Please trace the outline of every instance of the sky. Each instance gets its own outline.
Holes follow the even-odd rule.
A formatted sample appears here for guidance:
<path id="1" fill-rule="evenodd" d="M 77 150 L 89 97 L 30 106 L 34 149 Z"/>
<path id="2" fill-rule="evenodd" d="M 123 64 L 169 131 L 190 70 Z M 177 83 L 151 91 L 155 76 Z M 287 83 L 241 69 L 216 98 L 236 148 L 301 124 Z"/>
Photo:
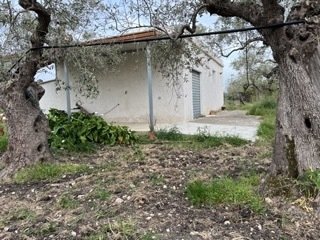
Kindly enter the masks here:
<path id="1" fill-rule="evenodd" d="M 220 57 L 223 62 L 224 66 L 223 74 L 224 88 L 226 92 L 226 90 L 230 81 L 232 77 L 232 76 L 236 74 L 236 71 L 232 68 L 231 63 L 238 57 L 238 53 L 234 52 L 236 53 L 231 54 L 228 58 L 222 57 Z M 217 18 L 216 16 L 211 16 L 208 14 L 204 14 L 202 17 L 198 18 L 199 23 L 205 26 L 211 27 L 212 29 Z M 215 29 L 218 30 L 220 29 Z"/>

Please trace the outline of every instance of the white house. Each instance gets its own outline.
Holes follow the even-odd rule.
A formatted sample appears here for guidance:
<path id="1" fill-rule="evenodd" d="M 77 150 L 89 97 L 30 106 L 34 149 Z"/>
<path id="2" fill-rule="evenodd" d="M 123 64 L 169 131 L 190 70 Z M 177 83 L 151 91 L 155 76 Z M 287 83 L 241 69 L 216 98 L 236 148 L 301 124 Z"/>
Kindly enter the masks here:
<path id="1" fill-rule="evenodd" d="M 156 67 L 147 68 L 154 65 L 148 65 L 147 51 L 137 51 L 130 54 L 119 66 L 119 70 L 111 73 L 102 71 L 97 77 L 99 80 L 99 89 L 100 93 L 96 99 L 87 99 L 83 97 L 78 97 L 73 90 L 73 84 L 79 75 L 76 70 L 69 68 L 70 96 L 70 100 L 71 108 L 75 108 L 78 101 L 87 111 L 100 114 L 108 121 L 126 123 L 151 123 L 173 123 L 190 121 L 203 115 L 207 115 L 211 112 L 220 110 L 224 103 L 223 92 L 223 82 L 222 78 L 223 64 L 210 50 L 199 46 L 201 57 L 206 59 L 205 63 L 197 67 L 195 66 L 192 71 L 183 68 L 183 72 L 187 77 L 187 81 L 181 81 L 181 87 L 179 96 L 176 94 Z M 43 110 L 47 112 L 50 108 L 67 109 L 67 101 L 66 90 L 61 90 L 56 93 L 56 80 L 41 83 L 45 90 L 45 94 L 41 100 L 40 105 Z M 130 49 L 130 46 L 136 45 L 133 49 L 137 49 L 137 45 L 132 41 L 147 39 L 155 37 L 155 31 L 144 31 L 146 32 L 134 33 L 106 39 L 109 43 L 110 39 L 114 42 L 130 43 L 126 49 Z M 57 78 L 64 79 L 65 74 L 63 63 L 56 64 Z M 140 49 L 146 49 L 147 43 L 139 43 Z"/>

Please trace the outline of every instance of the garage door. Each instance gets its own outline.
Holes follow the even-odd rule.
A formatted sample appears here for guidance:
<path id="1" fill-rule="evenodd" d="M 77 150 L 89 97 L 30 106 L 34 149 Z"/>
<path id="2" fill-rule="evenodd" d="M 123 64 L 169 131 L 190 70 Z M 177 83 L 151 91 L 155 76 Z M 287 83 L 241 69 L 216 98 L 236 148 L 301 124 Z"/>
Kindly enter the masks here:
<path id="1" fill-rule="evenodd" d="M 201 105 L 200 88 L 200 73 L 196 71 L 192 71 L 192 89 L 193 107 L 193 118 L 197 118 L 201 116 Z"/>

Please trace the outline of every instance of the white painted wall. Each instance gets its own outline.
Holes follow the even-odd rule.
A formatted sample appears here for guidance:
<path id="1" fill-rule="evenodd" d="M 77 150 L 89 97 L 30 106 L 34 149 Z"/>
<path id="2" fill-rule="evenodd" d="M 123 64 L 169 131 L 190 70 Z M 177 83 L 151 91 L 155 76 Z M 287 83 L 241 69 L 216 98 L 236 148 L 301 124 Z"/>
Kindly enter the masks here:
<path id="1" fill-rule="evenodd" d="M 136 53 L 128 54 L 128 58 L 120 65 L 117 71 L 113 72 L 103 72 L 98 76 L 100 93 L 96 99 L 86 99 L 83 97 L 76 97 L 73 90 L 71 96 L 71 107 L 74 108 L 77 101 L 81 101 L 84 108 L 91 112 L 96 112 L 102 115 L 107 121 L 120 122 L 140 122 L 149 123 L 149 111 L 147 85 L 146 60 L 144 51 Z M 158 70 L 153 69 L 153 80 L 154 118 L 157 123 L 163 123 L 180 122 L 184 120 L 183 111 L 183 103 L 182 99 L 177 99 L 177 97 L 167 85 Z M 40 102 L 40 107 L 46 111 L 51 107 L 66 110 L 66 99 L 64 89 L 56 94 L 54 82 L 49 82 L 42 85 L 45 89 L 46 93 Z M 78 74 L 69 67 L 70 74 L 69 74 L 71 89 Z M 63 79 L 64 75 L 63 70 L 63 66 L 57 65 L 58 78 Z"/>
<path id="2" fill-rule="evenodd" d="M 57 93 L 56 88 L 56 80 L 51 80 L 53 81 L 49 81 L 41 83 L 41 86 L 45 89 L 45 93 L 43 97 L 41 98 L 40 102 L 40 106 L 42 110 L 46 113 L 48 113 L 49 109 L 52 108 L 56 108 L 62 110 L 67 110 L 66 103 L 66 95 L 64 90 L 58 91 Z"/>
<path id="3" fill-rule="evenodd" d="M 87 99 L 83 97 L 76 97 L 75 91 L 72 91 L 75 80 L 79 77 L 78 72 L 69 67 L 69 74 L 71 89 L 71 107 L 74 108 L 77 101 L 81 101 L 84 108 L 91 112 L 95 112 L 101 115 L 108 121 L 120 123 L 149 123 L 149 118 L 148 114 L 149 110 L 148 101 L 146 59 L 144 51 L 127 54 L 127 59 L 121 63 L 116 71 L 112 72 L 105 70 L 98 76 L 100 93 L 96 99 Z M 189 121 L 193 119 L 192 102 L 192 88 L 191 73 L 185 71 L 188 77 L 189 81 L 183 83 L 181 91 L 181 98 L 178 97 L 174 90 L 167 86 L 166 79 L 163 79 L 161 74 L 157 69 L 153 69 L 153 88 L 154 118 L 157 123 L 173 123 Z M 201 113 L 206 116 L 212 110 L 219 110 L 223 104 L 223 83 L 221 77 L 222 67 L 219 62 L 211 60 L 199 67 L 194 69 L 201 73 Z M 41 108 L 47 111 L 52 107 L 59 109 L 66 110 L 66 98 L 64 89 L 56 93 L 55 88 L 55 82 L 48 82 L 41 85 L 45 88 L 46 92 L 40 102 Z M 58 64 L 57 67 L 57 76 L 60 80 L 64 78 L 63 66 Z M 209 59 L 207 55 L 203 54 L 206 59 Z M 213 76 L 213 70 L 216 70 Z"/>
<path id="4" fill-rule="evenodd" d="M 202 94 L 201 103 L 201 112 L 203 115 L 207 115 L 212 111 L 216 111 L 220 110 L 224 103 L 224 99 L 223 92 L 224 86 L 222 78 L 222 71 L 213 60 L 210 60 L 208 64 L 208 69 L 203 67 L 203 71 L 200 77 L 200 85 Z"/>
<path id="5" fill-rule="evenodd" d="M 211 58 L 208 58 L 208 54 L 201 54 L 204 60 L 200 66 L 194 66 L 194 70 L 200 72 L 201 109 L 201 115 L 208 115 L 212 111 L 216 111 L 220 110 L 224 103 L 223 88 L 224 84 L 223 83 L 222 75 L 223 67 L 221 61 L 216 61 Z M 193 119 L 192 88 L 192 73 L 186 70 L 188 81 L 184 86 L 185 112 L 185 121 L 189 121 Z"/>

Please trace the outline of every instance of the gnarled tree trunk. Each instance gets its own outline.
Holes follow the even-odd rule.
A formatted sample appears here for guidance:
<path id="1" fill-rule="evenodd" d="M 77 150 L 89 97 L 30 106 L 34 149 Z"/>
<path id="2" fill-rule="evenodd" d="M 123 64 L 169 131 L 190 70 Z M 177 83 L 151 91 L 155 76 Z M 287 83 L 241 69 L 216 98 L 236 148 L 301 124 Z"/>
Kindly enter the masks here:
<path id="1" fill-rule="evenodd" d="M 45 90 L 34 82 L 25 89 L 18 85 L 14 85 L 6 95 L 4 100 L 5 104 L 5 115 L 7 118 L 7 126 L 9 139 L 7 150 L 1 158 L 1 162 L 5 167 L 0 173 L 0 179 L 5 179 L 10 177 L 19 169 L 38 162 L 48 161 L 51 157 L 48 141 L 48 135 L 50 132 L 48 121 L 39 107 L 39 100 Z"/>
<path id="2" fill-rule="evenodd" d="M 41 48 L 44 44 L 51 18 L 48 10 L 35 0 L 19 0 L 19 5 L 27 11 L 32 11 L 37 14 L 37 24 L 30 39 L 32 49 L 27 52 L 27 54 L 8 75 L 10 80 L 5 83 L 0 84 L 0 106 L 4 111 L 7 118 L 7 125 L 9 137 L 8 149 L 2 157 L 0 161 L 4 165 L 4 169 L 0 173 L 0 179 L 5 180 L 10 177 L 21 168 L 35 163 L 49 160 L 51 156 L 48 144 L 48 139 L 49 129 L 48 122 L 45 116 L 42 112 L 39 106 L 39 100 L 44 93 L 44 89 L 34 82 L 34 77 L 42 62 L 42 50 Z"/>
<path id="3" fill-rule="evenodd" d="M 277 114 L 276 131 L 276 137 L 274 149 L 274 160 L 272 169 L 274 174 L 281 173 L 286 173 L 292 177 L 296 177 L 302 174 L 306 170 L 320 169 L 320 77 L 320 46 L 318 46 L 310 58 L 301 60 L 296 62 L 288 56 L 279 62 L 281 73 L 280 89 Z"/>

